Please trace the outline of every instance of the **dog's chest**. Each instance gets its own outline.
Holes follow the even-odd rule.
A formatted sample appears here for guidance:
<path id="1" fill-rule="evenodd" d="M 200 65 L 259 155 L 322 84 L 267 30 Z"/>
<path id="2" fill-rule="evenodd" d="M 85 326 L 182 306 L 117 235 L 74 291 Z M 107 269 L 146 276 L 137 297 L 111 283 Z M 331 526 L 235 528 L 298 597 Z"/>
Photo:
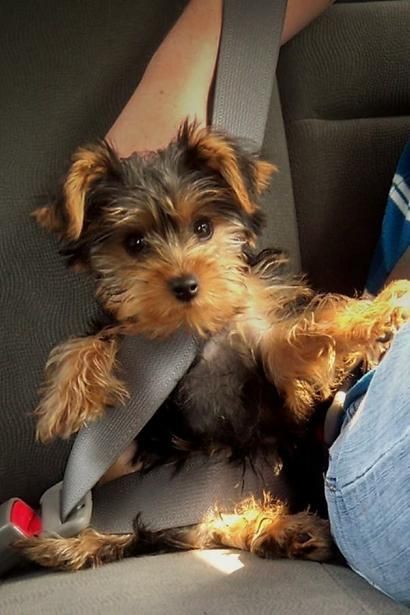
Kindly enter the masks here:
<path id="1" fill-rule="evenodd" d="M 172 461 L 182 462 L 194 451 L 202 451 L 208 454 L 214 450 L 226 449 L 231 459 L 243 459 L 259 452 L 276 457 L 278 450 L 278 437 L 287 442 L 287 429 L 282 402 L 275 387 L 267 380 L 260 364 L 245 348 L 232 345 L 229 336 L 217 335 L 206 343 L 195 363 L 180 382 L 168 400 L 163 404 L 138 437 L 139 458 L 148 469 L 156 464 Z"/>
<path id="2" fill-rule="evenodd" d="M 251 381 L 257 377 L 257 369 L 255 363 L 245 349 L 232 344 L 225 334 L 221 334 L 212 338 L 205 343 L 200 356 L 195 364 L 181 382 L 176 392 L 176 402 L 187 424 L 195 435 L 204 435 L 210 439 L 220 440 L 236 434 L 246 437 L 250 425 L 249 416 L 249 404 L 253 401 L 248 399 L 247 390 Z"/>

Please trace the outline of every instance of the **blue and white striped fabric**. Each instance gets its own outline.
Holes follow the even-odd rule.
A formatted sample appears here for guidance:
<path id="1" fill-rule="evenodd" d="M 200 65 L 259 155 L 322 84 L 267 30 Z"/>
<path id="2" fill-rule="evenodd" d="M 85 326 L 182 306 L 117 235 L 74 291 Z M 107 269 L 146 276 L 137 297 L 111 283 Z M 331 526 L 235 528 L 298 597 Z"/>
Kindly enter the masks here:
<path id="1" fill-rule="evenodd" d="M 376 294 L 381 288 L 398 261 L 410 245 L 410 140 L 400 158 L 389 195 L 380 238 L 374 256 L 367 283 L 367 288 L 370 293 Z"/>
<path id="2" fill-rule="evenodd" d="M 398 165 L 388 197 L 386 210 L 382 226 L 381 235 L 375 251 L 366 286 L 368 291 L 372 294 L 377 294 L 401 257 L 410 247 L 410 140 L 406 146 L 400 158 Z M 353 403 L 364 395 L 374 375 L 375 370 L 371 370 L 362 377 L 347 393 L 344 404 L 346 413 Z"/>

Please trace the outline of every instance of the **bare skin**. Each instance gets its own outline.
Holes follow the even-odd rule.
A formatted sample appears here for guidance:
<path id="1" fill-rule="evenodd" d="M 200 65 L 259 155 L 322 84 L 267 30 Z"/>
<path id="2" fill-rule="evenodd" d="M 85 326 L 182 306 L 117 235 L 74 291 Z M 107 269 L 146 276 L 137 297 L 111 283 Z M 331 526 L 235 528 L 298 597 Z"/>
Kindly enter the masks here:
<path id="1" fill-rule="evenodd" d="M 126 157 L 136 151 L 154 150 L 166 146 L 176 133 L 178 125 L 187 117 L 197 120 L 201 124 L 206 123 L 206 114 L 209 91 L 214 74 L 218 51 L 222 19 L 222 0 L 191 0 L 178 20 L 154 55 L 134 93 L 107 134 L 107 138 L 114 146 L 121 157 Z M 281 43 L 285 43 L 324 11 L 332 2 L 328 0 L 288 0 L 287 9 Z"/>

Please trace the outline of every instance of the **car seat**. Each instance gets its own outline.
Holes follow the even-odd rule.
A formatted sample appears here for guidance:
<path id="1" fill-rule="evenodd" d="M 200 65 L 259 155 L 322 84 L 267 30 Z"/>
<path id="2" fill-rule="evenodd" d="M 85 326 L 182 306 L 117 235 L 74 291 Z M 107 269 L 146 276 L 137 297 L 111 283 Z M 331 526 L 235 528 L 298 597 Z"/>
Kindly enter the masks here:
<path id="1" fill-rule="evenodd" d="M 56 253 L 55 262 L 45 267 L 44 251 L 56 251 L 54 240 L 46 235 L 36 254 L 27 249 L 27 237 L 35 231 L 28 214 L 54 185 L 74 147 L 105 133 L 142 76 L 146 63 L 184 6 L 184 2 L 155 0 L 148 3 L 126 0 L 116 4 L 108 0 L 15 2 L 3 0 L 0 9 L 1 45 L 0 72 L 2 87 L 0 106 L 2 145 L 0 152 L 0 255 L 2 275 L 0 425 L 3 446 L 0 452 L 0 502 L 17 495 L 35 505 L 42 492 L 61 478 L 71 443 L 58 443 L 43 447 L 34 442 L 31 410 L 35 403 L 35 393 L 49 348 L 44 346 L 38 333 L 47 323 L 56 341 L 81 332 L 95 310 L 90 285 L 80 276 L 67 272 Z M 282 49 L 264 145 L 265 153 L 282 168 L 267 207 L 289 207 L 294 200 L 303 267 L 316 288 L 349 291 L 362 288 L 380 227 L 385 201 L 398 156 L 410 129 L 410 91 L 408 75 L 410 3 L 405 0 L 338 3 Z M 68 613 L 97 613 L 115 609 L 121 613 L 305 613 L 385 613 L 406 612 L 344 566 L 288 561 L 263 561 L 245 553 L 217 552 L 172 554 L 124 561 L 98 569 L 73 574 L 36 571 L 12 575 L 0 581 L 0 610 L 2 614 Z M 281 230 L 270 223 L 263 242 L 281 245 Z M 33 273 L 39 267 L 45 274 L 41 285 L 32 285 Z"/>

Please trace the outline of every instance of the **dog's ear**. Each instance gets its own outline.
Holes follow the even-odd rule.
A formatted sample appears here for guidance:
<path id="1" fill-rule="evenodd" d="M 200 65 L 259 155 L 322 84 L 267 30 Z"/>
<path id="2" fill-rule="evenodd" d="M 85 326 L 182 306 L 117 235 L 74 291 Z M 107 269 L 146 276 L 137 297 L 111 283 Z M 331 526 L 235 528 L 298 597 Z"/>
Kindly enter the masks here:
<path id="1" fill-rule="evenodd" d="M 89 195 L 100 182 L 106 179 L 112 180 L 121 178 L 121 163 L 114 151 L 106 141 L 100 141 L 95 144 L 80 148 L 74 153 L 69 170 L 63 181 L 60 195 L 53 204 L 34 210 L 33 215 L 39 224 L 48 230 L 56 233 L 62 238 L 69 241 L 75 241 L 80 237 L 84 224 Z"/>
<path id="2" fill-rule="evenodd" d="M 256 212 L 257 207 L 257 199 L 268 186 L 272 175 L 277 169 L 274 165 L 266 161 L 259 160 L 256 156 L 245 151 L 240 145 L 238 141 L 220 131 L 209 128 L 200 128 L 194 123 L 186 121 L 180 127 L 177 138 L 177 143 L 185 154 L 189 166 L 200 169 L 206 168 L 211 172 L 218 175 L 231 190 L 236 200 L 246 213 L 250 215 Z"/>

